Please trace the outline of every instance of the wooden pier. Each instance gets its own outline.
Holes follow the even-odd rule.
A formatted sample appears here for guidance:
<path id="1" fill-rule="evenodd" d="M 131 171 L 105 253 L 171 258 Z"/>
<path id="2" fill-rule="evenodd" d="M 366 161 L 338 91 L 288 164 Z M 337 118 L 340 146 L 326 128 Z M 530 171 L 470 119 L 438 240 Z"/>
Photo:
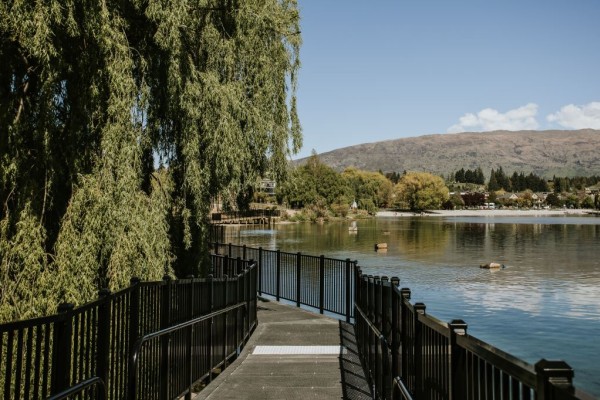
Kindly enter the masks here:
<path id="1" fill-rule="evenodd" d="M 354 334 L 354 326 L 338 320 L 273 301 L 259 301 L 258 310 L 258 326 L 238 359 L 234 362 L 193 398 L 197 400 L 238 399 L 252 400 L 257 399 L 349 399 L 363 400 L 372 399 L 359 357 Z"/>

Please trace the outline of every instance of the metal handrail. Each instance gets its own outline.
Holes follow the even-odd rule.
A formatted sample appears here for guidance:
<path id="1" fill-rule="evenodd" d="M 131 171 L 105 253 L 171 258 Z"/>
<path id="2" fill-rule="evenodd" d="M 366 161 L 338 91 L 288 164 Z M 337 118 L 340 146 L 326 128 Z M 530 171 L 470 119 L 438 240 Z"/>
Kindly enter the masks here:
<path id="1" fill-rule="evenodd" d="M 401 395 L 402 395 L 402 399 L 407 400 L 413 400 L 413 398 L 410 392 L 406 387 L 399 376 L 396 376 L 393 381 L 393 383 L 398 390 L 399 390 Z"/>
<path id="2" fill-rule="evenodd" d="M 381 351 L 382 363 L 380 365 L 382 369 L 381 373 L 384 378 L 382 382 L 384 386 L 380 389 L 385 393 L 391 389 L 387 387 L 388 382 L 385 382 L 385 376 L 389 375 L 391 371 L 389 360 L 390 346 L 385 336 L 368 317 L 360 307 L 355 302 L 355 311 L 356 321 L 359 317 L 366 323 L 368 328 L 374 333 L 378 340 Z M 378 392 L 377 386 L 373 381 L 373 395 Z M 371 368 L 371 365 L 366 365 L 367 368 Z M 373 375 L 373 379 L 378 378 Z M 409 400 L 413 400 L 410 397 Z"/>
<path id="3" fill-rule="evenodd" d="M 144 335 L 135 342 L 130 357 L 129 372 L 128 399 L 132 400 L 136 398 L 137 384 L 136 377 L 138 358 L 139 353 L 143 344 L 148 341 L 174 332 L 213 318 L 219 315 L 224 314 L 241 307 L 246 308 L 246 302 L 242 302 L 223 309 L 193 319 L 155 332 Z"/>
<path id="4" fill-rule="evenodd" d="M 100 377 L 94 377 L 83 381 L 46 399 L 48 400 L 60 400 L 65 399 L 73 395 L 80 393 L 89 387 L 96 385 L 100 385 L 102 388 L 98 397 L 99 400 L 105 399 L 106 389 L 105 383 Z"/>

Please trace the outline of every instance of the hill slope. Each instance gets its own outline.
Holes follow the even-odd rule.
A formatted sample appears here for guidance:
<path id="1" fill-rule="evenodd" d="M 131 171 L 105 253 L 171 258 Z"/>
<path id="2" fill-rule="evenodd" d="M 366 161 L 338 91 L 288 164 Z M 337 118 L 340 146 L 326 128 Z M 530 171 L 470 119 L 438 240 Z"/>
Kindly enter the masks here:
<path id="1" fill-rule="evenodd" d="M 532 172 L 540 176 L 550 178 L 554 175 L 559 176 L 579 176 L 600 175 L 600 130 L 585 129 L 573 131 L 500 131 L 477 133 L 439 134 L 369 143 L 347 147 L 320 154 L 321 161 L 339 171 L 351 166 L 361 169 L 373 171 L 381 170 L 385 172 L 424 171 L 445 175 L 461 168 L 470 169 L 481 167 L 487 177 L 492 168 L 497 169 L 500 165 L 508 175 L 514 171 L 527 173 Z M 307 159 L 300 159 L 297 163 L 301 163 Z"/>

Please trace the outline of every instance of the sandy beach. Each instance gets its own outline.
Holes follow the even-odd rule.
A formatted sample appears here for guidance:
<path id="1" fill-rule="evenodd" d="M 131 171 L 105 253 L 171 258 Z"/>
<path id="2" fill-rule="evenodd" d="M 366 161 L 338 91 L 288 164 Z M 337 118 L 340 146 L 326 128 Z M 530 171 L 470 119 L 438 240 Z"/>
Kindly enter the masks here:
<path id="1" fill-rule="evenodd" d="M 573 215 L 583 215 L 592 214 L 594 211 L 583 209 L 572 209 L 566 210 L 562 209 L 542 210 L 536 210 L 486 209 L 482 209 L 480 210 L 437 210 L 429 211 L 423 214 L 408 212 L 379 211 L 376 216 L 379 217 L 404 217 L 425 216 L 432 217 L 436 216 L 443 217 L 473 216 L 480 217 L 510 216 L 529 217 L 535 217 Z"/>

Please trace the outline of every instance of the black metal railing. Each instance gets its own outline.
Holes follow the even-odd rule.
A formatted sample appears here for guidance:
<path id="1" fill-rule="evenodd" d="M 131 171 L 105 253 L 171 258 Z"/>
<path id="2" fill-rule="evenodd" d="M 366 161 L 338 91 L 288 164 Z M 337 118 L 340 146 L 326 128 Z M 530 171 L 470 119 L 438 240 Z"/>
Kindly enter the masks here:
<path id="1" fill-rule="evenodd" d="M 235 358 L 257 324 L 257 293 L 340 316 L 348 321 L 354 320 L 358 347 L 375 397 L 379 399 L 512 399 L 563 400 L 592 398 L 572 387 L 573 371 L 565 362 L 542 360 L 532 366 L 466 333 L 468 327 L 461 319 L 445 323 L 427 314 L 424 303 L 410 304 L 411 291 L 407 288 L 399 289 L 399 279 L 364 275 L 354 261 L 215 243 L 211 278 L 143 282 L 133 279 L 130 287 L 115 293 L 104 290 L 97 301 L 77 308 L 67 304 L 61 306 L 57 315 L 0 325 L 0 398 L 65 398 L 73 395 L 94 399 L 154 399 L 190 397 L 193 383 L 211 380 L 217 369 L 222 370 Z"/>
<path id="2" fill-rule="evenodd" d="M 256 260 L 258 268 L 258 294 L 273 296 L 277 301 L 284 300 L 294 303 L 298 306 L 307 306 L 322 314 L 326 312 L 340 316 L 350 322 L 354 316 L 354 271 L 358 263 L 349 259 L 343 260 L 297 253 L 289 253 L 278 250 L 268 250 L 261 248 L 254 248 L 241 245 L 214 243 L 212 251 L 216 254 L 221 254 L 231 258 L 251 259 Z"/>
<path id="3" fill-rule="evenodd" d="M 572 384 L 573 370 L 563 361 L 542 361 L 531 365 L 467 334 L 467 325 L 461 319 L 446 323 L 426 314 L 426 306 L 422 303 L 410 304 L 411 289 L 399 288 L 400 279 L 364 275 L 355 261 L 334 259 L 237 245 L 214 243 L 213 252 L 231 257 L 257 260 L 258 274 L 258 293 L 272 296 L 277 300 L 286 300 L 300 306 L 308 306 L 322 313 L 326 311 L 343 317 L 348 321 L 354 320 L 358 346 L 376 397 L 382 399 L 525 399 L 542 399 L 563 400 L 592 398 L 584 392 L 576 391 Z"/>
<path id="4" fill-rule="evenodd" d="M 399 289 L 399 279 L 364 275 L 358 267 L 356 273 L 355 326 L 358 346 L 376 399 L 521 399 L 554 400 L 591 399 L 589 395 L 575 389 L 572 383 L 573 371 L 565 362 L 541 360 L 533 366 L 467 334 L 467 324 L 460 319 L 445 323 L 426 313 L 426 306 L 422 303 L 410 304 L 411 291 L 407 288 Z"/>
<path id="5" fill-rule="evenodd" d="M 140 338 L 221 310 L 228 310 L 212 317 L 209 324 L 202 322 L 189 328 L 162 334 L 157 340 L 146 342 L 138 354 L 135 372 L 138 398 L 146 399 L 188 396 L 194 383 L 204 380 L 210 381 L 217 368 L 222 369 L 237 355 L 256 325 L 256 295 L 257 269 L 254 262 L 214 255 L 212 259 L 213 276 L 208 279 L 194 279 L 172 280 L 167 277 L 161 282 L 142 282 L 133 278 L 130 287 L 115 293 L 105 290 L 101 291 L 98 300 L 76 308 L 69 304 L 61 305 L 56 315 L 0 325 L 0 399 L 65 398 L 76 395 L 80 398 L 101 399 L 124 399 L 129 391 L 130 355 Z M 235 311 L 229 310 L 234 305 Z"/>

